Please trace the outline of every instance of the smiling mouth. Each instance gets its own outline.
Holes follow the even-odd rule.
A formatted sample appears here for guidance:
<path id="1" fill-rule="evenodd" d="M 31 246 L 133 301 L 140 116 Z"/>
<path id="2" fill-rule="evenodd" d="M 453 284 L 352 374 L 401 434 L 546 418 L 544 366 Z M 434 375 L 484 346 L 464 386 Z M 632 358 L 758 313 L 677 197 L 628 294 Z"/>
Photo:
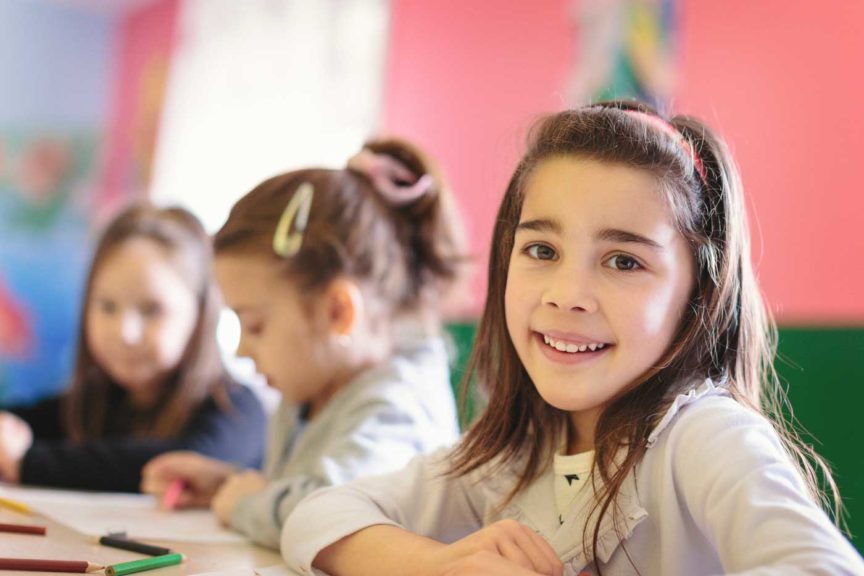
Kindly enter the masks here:
<path id="1" fill-rule="evenodd" d="M 588 353 L 598 351 L 606 348 L 609 344 L 600 342 L 580 343 L 569 342 L 549 337 L 548 335 L 542 334 L 543 342 L 549 347 L 557 351 L 570 354 Z"/>

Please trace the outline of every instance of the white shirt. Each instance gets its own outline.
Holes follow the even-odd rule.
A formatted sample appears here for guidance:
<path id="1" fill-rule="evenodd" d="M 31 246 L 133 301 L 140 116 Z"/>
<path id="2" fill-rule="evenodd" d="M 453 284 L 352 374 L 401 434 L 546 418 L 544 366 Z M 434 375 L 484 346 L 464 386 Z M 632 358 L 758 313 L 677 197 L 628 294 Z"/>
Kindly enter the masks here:
<path id="1" fill-rule="evenodd" d="M 576 504 L 582 490 L 589 485 L 589 475 L 594 458 L 594 450 L 572 455 L 555 454 L 553 462 L 555 498 L 559 524 L 563 524 L 564 518 L 568 516 Z"/>
<path id="2" fill-rule="evenodd" d="M 639 465 L 625 480 L 616 499 L 621 512 L 617 530 L 609 513 L 601 521 L 597 560 L 606 576 L 635 575 L 641 575 L 688 576 L 712 574 L 783 575 L 864 575 L 864 561 L 807 494 L 805 484 L 787 456 L 773 427 L 761 416 L 739 404 L 708 380 L 677 398 L 649 438 L 649 448 Z M 591 571 L 593 559 L 583 550 L 582 533 L 594 500 L 589 489 L 559 525 L 554 494 L 554 474 L 551 467 L 501 510 L 500 504 L 518 478 L 502 472 L 490 476 L 488 467 L 458 478 L 446 477 L 449 450 L 416 459 L 403 471 L 316 492 L 299 505 L 286 521 L 282 536 L 282 556 L 293 571 L 312 574 L 311 562 L 324 547 L 365 527 L 380 524 L 395 525 L 448 544 L 500 519 L 512 518 L 535 530 L 548 541 L 565 566 L 565 575 L 574 576 L 587 567 Z"/>

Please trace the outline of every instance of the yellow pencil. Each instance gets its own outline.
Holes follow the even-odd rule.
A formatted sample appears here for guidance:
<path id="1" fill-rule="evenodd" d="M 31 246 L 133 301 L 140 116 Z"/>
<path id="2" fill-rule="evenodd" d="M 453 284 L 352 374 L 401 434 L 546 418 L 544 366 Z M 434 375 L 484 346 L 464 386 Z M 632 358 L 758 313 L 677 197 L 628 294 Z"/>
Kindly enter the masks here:
<path id="1" fill-rule="evenodd" d="M 23 514 L 33 514 L 33 510 L 27 505 L 17 501 L 8 498 L 0 497 L 0 505 L 7 508 Z"/>

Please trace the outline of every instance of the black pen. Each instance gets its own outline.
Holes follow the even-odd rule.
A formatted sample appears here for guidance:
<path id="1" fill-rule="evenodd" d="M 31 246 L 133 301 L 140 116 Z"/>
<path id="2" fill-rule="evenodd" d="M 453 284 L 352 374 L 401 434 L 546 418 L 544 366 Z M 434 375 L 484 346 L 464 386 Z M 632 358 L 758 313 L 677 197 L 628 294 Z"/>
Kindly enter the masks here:
<path id="1" fill-rule="evenodd" d="M 123 537 L 109 536 L 103 536 L 99 538 L 99 543 L 106 546 L 122 549 L 152 556 L 158 556 L 170 554 L 171 550 L 167 548 L 143 543 L 128 539 Z"/>

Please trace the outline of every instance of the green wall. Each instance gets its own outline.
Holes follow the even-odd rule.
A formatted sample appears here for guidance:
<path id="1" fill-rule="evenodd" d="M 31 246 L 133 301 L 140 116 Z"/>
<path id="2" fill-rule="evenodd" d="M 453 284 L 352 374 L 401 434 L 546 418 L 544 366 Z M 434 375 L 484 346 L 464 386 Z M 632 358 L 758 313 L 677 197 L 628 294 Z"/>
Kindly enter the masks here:
<path id="1" fill-rule="evenodd" d="M 858 551 L 864 552 L 864 454 L 862 427 L 864 420 L 864 328 L 798 328 L 780 328 L 777 367 L 781 380 L 787 385 L 791 405 L 800 424 L 809 434 L 817 450 L 832 466 L 848 515 L 848 526 Z M 455 342 L 458 356 L 452 378 L 454 386 L 458 386 L 474 336 L 475 325 L 471 323 L 454 323 L 447 327 Z M 470 402 L 468 408 L 469 416 L 475 411 Z"/>

